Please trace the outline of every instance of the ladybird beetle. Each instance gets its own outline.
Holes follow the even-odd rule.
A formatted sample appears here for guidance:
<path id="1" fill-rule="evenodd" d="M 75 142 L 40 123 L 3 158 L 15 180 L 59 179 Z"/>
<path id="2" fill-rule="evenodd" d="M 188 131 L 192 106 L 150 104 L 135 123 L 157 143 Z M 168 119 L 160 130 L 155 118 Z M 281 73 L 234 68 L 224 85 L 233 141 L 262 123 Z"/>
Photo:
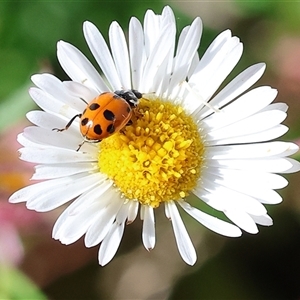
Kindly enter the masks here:
<path id="1" fill-rule="evenodd" d="M 97 143 L 106 138 L 119 131 L 127 125 L 130 124 L 133 111 L 137 106 L 142 95 L 141 93 L 135 90 L 118 90 L 113 93 L 111 92 L 105 92 L 101 94 L 88 103 L 86 108 L 83 112 L 72 117 L 65 127 L 61 129 L 56 128 L 52 129 L 60 132 L 68 129 L 76 118 L 80 117 L 80 131 L 84 139 L 82 143 L 78 146 L 77 152 L 85 142 Z"/>

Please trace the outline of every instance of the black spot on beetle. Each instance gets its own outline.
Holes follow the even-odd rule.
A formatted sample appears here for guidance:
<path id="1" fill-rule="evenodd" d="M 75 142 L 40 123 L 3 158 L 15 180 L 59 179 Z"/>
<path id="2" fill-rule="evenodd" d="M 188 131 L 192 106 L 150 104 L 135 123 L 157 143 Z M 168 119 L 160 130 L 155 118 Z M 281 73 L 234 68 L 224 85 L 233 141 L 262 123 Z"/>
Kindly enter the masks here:
<path id="1" fill-rule="evenodd" d="M 109 110 L 105 110 L 103 114 L 106 120 L 111 121 L 115 120 L 115 116 L 113 112 Z"/>
<path id="2" fill-rule="evenodd" d="M 96 135 L 101 135 L 102 133 L 101 125 L 100 124 L 96 124 L 98 125 L 95 125 L 93 129 L 94 133 L 98 134 Z"/>
<path id="3" fill-rule="evenodd" d="M 110 124 L 107 128 L 107 132 L 111 134 L 114 133 L 115 129 L 114 124 Z"/>
<path id="4" fill-rule="evenodd" d="M 89 107 L 89 109 L 93 111 L 98 109 L 100 106 L 98 103 L 92 103 Z"/>
<path id="5" fill-rule="evenodd" d="M 87 118 L 85 118 L 81 120 L 81 125 L 84 126 L 89 122 L 89 119 Z"/>

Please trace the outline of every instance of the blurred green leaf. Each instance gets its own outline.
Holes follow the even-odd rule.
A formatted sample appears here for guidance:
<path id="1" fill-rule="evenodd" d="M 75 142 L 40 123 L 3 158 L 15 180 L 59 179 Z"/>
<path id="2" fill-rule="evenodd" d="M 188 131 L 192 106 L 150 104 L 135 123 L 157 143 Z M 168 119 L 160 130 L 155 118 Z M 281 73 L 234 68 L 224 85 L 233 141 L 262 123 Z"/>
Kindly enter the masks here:
<path id="1" fill-rule="evenodd" d="M 259 20 L 267 20 L 273 21 L 276 28 L 272 28 L 274 32 L 280 31 L 284 33 L 290 32 L 299 33 L 300 23 L 300 1 L 275 1 L 263 0 L 259 1 L 255 0 L 250 1 L 236 0 L 237 5 L 245 17 L 252 19 L 253 23 L 257 23 Z"/>
<path id="2" fill-rule="evenodd" d="M 29 81 L 28 83 L 16 90 L 8 97 L 4 101 L 0 102 L 0 131 L 4 130 L 15 123 L 20 119 L 25 119 L 25 114 L 35 106 L 34 102 L 33 102 L 28 93 L 28 89 L 30 85 Z"/>
<path id="3" fill-rule="evenodd" d="M 253 0 L 252 1 L 250 0 L 246 1 L 242 0 L 237 0 L 235 1 L 238 5 L 243 11 L 246 15 L 255 15 L 265 13 L 269 10 L 275 4 L 271 2 L 273 1 L 267 0 L 259 0 L 261 1 Z"/>
<path id="4" fill-rule="evenodd" d="M 47 299 L 45 295 L 22 273 L 18 270 L 7 266 L 0 266 L 0 299 L 10 300 L 11 299 L 18 300 L 18 299 L 22 300 L 27 299 L 42 300 Z"/>
<path id="5" fill-rule="evenodd" d="M 3 99 L 13 91 L 23 85 L 32 70 L 30 63 L 27 58 L 23 55 L 18 50 L 9 48 L 10 49 L 0 49 L 0 79 L 1 77 L 0 86 L 0 98 L 3 102 Z"/>

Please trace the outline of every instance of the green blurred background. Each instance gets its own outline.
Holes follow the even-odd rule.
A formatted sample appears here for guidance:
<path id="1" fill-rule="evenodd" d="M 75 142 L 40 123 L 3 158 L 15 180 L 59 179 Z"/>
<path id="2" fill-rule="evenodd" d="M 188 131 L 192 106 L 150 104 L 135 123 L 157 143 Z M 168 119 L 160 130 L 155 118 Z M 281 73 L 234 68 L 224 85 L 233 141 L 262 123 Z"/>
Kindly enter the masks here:
<path id="1" fill-rule="evenodd" d="M 204 24 L 204 31 L 199 51 L 200 57 L 217 34 L 228 28 L 244 42 L 244 55 L 232 74 L 231 78 L 252 64 L 263 61 L 267 63 L 267 71 L 257 85 L 270 85 L 280 90 L 276 101 L 286 102 L 289 106 L 289 116 L 285 123 L 291 129 L 283 139 L 299 143 L 300 129 L 300 2 L 267 1 L 120 1 L 0 1 L 0 226 L 0 295 L 0 299 L 300 299 L 300 219 L 299 174 L 287 175 L 290 185 L 280 192 L 285 200 L 282 204 L 267 208 L 275 223 L 269 228 L 261 227 L 258 235 L 243 234 L 242 238 L 234 239 L 224 238 L 208 231 L 190 218 L 184 219 L 192 239 L 197 248 L 198 260 L 194 267 L 186 266 L 178 254 L 171 227 L 161 211 L 157 216 L 157 247 L 149 254 L 141 244 L 141 222 L 137 221 L 127 228 L 119 250 L 114 260 L 104 268 L 97 264 L 97 248 L 85 249 L 82 239 L 69 247 L 51 239 L 51 229 L 60 211 L 38 214 L 24 210 L 24 204 L 7 207 L 7 199 L 12 192 L 26 184 L 33 171 L 32 166 L 18 161 L 16 135 L 26 125 L 25 114 L 35 107 L 27 92 L 30 85 L 30 76 L 35 73 L 50 72 L 62 79 L 67 79 L 56 59 L 56 43 L 60 40 L 65 40 L 75 45 L 94 63 L 82 35 L 82 24 L 86 19 L 96 24 L 106 38 L 110 23 L 116 19 L 126 32 L 130 17 L 135 16 L 142 21 L 147 8 L 160 13 L 164 5 L 170 5 L 175 12 L 178 30 L 191 23 L 194 17 L 200 16 Z M 4 240 L 19 238 L 21 255 L 15 263 L 7 263 L 1 255 L 1 247 L 5 248 Z M 16 213 L 16 206 L 20 212 Z"/>

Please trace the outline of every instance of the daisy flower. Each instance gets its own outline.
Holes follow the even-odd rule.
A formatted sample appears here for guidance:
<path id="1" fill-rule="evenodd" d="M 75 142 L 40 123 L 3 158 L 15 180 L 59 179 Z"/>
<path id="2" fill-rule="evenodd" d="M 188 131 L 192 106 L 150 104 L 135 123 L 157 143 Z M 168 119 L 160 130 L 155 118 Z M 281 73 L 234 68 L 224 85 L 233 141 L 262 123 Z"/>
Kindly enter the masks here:
<path id="1" fill-rule="evenodd" d="M 248 90 L 262 76 L 266 64 L 260 63 L 249 67 L 220 90 L 221 85 L 240 59 L 243 49 L 242 42 L 227 30 L 218 35 L 200 59 L 197 52 L 202 34 L 202 24 L 199 17 L 182 30 L 176 44 L 176 25 L 174 15 L 170 7 L 165 7 L 160 16 L 148 9 L 142 25 L 134 16 L 130 21 L 127 42 L 124 32 L 116 21 L 109 27 L 109 46 L 94 24 L 84 22 L 83 30 L 86 41 L 101 70 L 101 74 L 77 48 L 66 42 L 58 41 L 57 54 L 60 64 L 71 80 L 61 81 L 50 73 L 31 76 L 36 87 L 32 87 L 29 92 L 32 98 L 43 111 L 31 111 L 26 116 L 35 125 L 26 128 L 19 136 L 21 159 L 37 164 L 32 179 L 42 181 L 19 190 L 10 197 L 10 203 L 26 202 L 27 208 L 42 212 L 48 211 L 72 201 L 59 217 L 54 226 L 53 237 L 65 244 L 71 244 L 83 236 L 87 248 L 100 244 L 98 259 L 101 265 L 107 264 L 117 252 L 126 225 L 132 223 L 139 213 L 142 222 L 142 240 L 147 251 L 155 248 L 155 210 L 163 207 L 166 216 L 171 222 L 179 252 L 186 263 L 192 266 L 196 261 L 196 252 L 180 215 L 185 212 L 212 231 L 225 236 L 238 237 L 244 231 L 254 234 L 258 232 L 257 224 L 267 226 L 273 224 L 263 204 L 277 204 L 283 200 L 275 190 L 287 186 L 287 180 L 275 173 L 291 173 L 299 170 L 299 162 L 287 157 L 297 151 L 298 147 L 292 143 L 271 140 L 282 135 L 289 129 L 280 123 L 286 118 L 287 105 L 283 103 L 271 104 L 277 94 L 276 90 L 268 86 L 261 86 Z M 87 124 L 99 135 L 104 115 L 88 115 L 87 121 L 81 117 L 96 108 L 88 103 L 105 95 L 113 101 L 122 101 L 111 92 L 133 90 L 140 92 L 137 107 L 129 107 L 127 113 L 132 117 L 126 126 L 122 123 L 115 131 L 98 143 L 90 143 L 87 133 L 82 133 L 79 129 Z M 222 220 L 197 208 L 201 203 L 223 214 Z M 193 195 L 199 198 L 193 207 L 190 200 Z M 54 128 L 65 128 L 69 129 L 58 132 Z M 115 107 L 110 114 L 119 113 Z M 119 120 L 111 118 L 113 125 Z"/>

